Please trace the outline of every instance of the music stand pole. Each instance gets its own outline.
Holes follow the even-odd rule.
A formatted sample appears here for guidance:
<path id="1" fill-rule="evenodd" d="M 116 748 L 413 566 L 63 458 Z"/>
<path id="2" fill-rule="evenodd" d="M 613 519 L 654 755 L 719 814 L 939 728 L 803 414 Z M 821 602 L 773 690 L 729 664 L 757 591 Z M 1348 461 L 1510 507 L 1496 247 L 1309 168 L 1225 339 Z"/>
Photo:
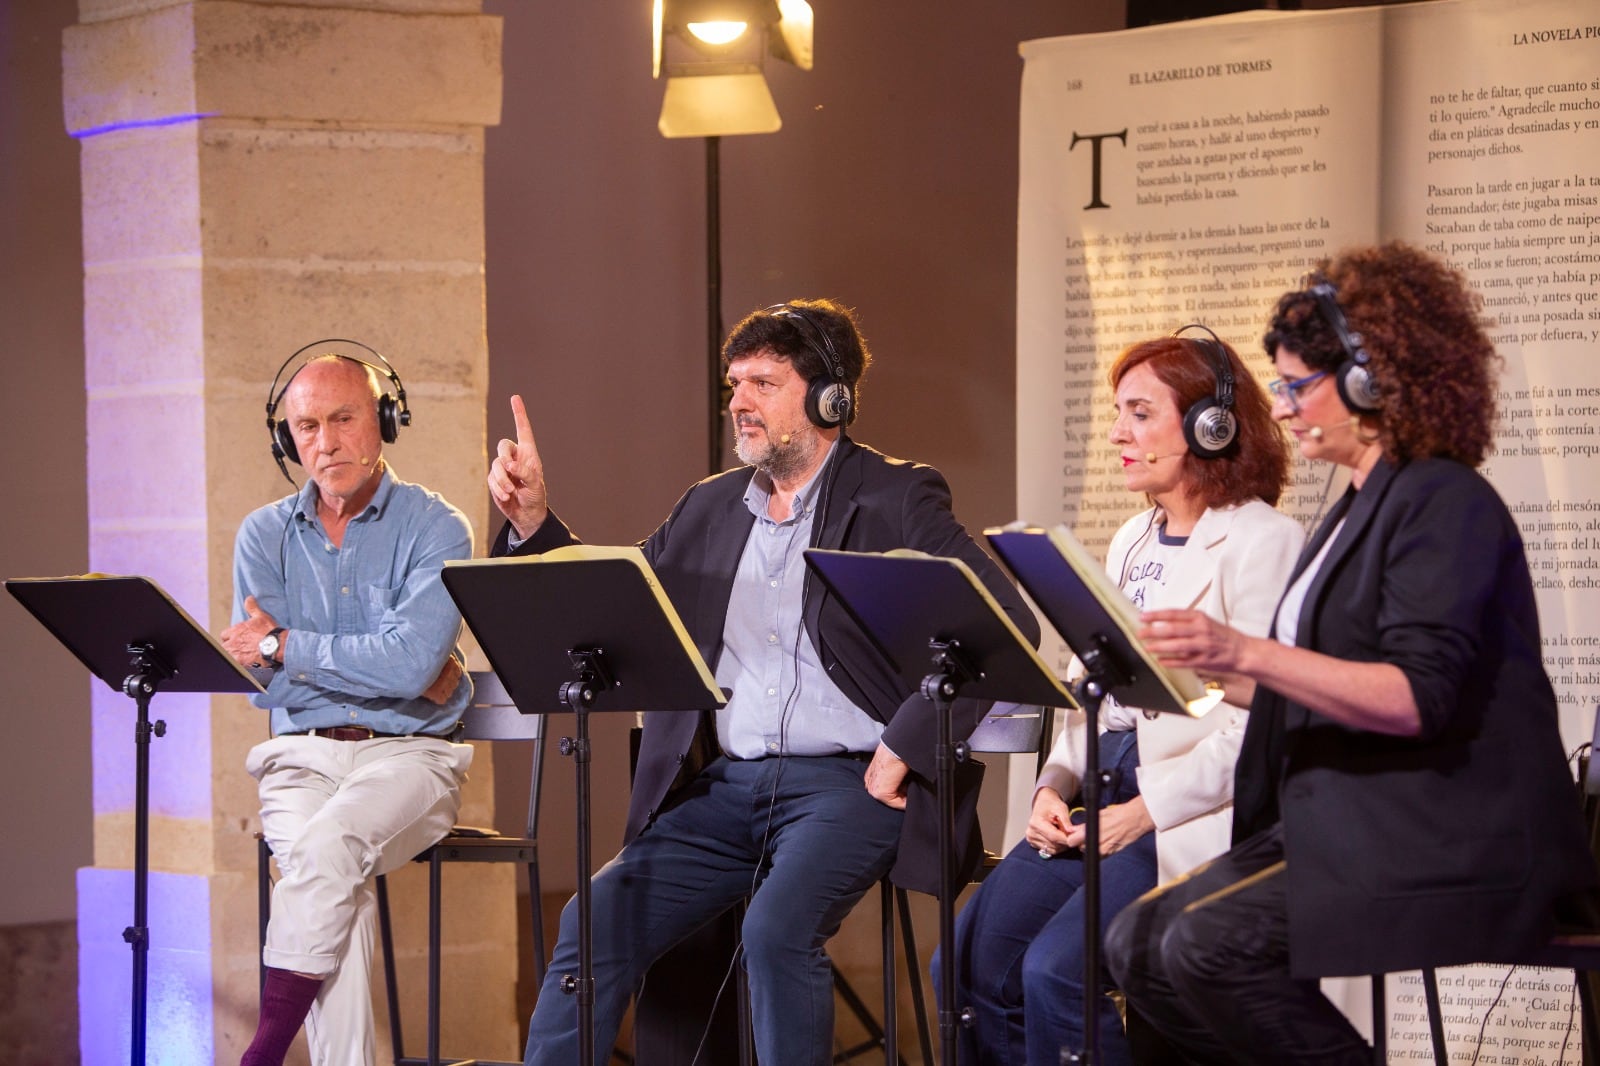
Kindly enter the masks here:
<path id="1" fill-rule="evenodd" d="M 575 715 L 575 738 L 563 737 L 559 743 L 560 754 L 574 757 L 577 801 L 577 902 L 579 967 L 577 975 L 564 974 L 561 981 L 562 992 L 576 996 L 579 1062 L 584 1066 L 594 1066 L 593 1012 L 594 1006 L 594 983 L 592 969 L 591 864 L 591 753 L 589 733 L 588 709 L 596 694 L 610 688 L 611 681 L 602 650 L 594 649 L 569 650 L 570 659 L 580 679 L 561 686 L 560 703 Z"/>
<path id="2" fill-rule="evenodd" d="M 1092 1066 L 1099 1061 L 1099 1025 L 1101 940 L 1099 926 L 1100 900 L 1100 798 L 1102 782 L 1099 761 L 1098 728 L 1100 708 L 1107 691 L 1101 677 L 1102 662 L 1092 653 L 1084 662 L 1090 672 L 1074 687 L 1074 694 L 1083 708 L 1088 725 L 1086 732 L 1085 768 L 1081 785 L 1085 820 L 1085 838 L 1083 850 L 1084 953 L 1083 1026 L 1083 1048 L 1074 1050 L 1063 1047 L 1059 1057 L 1061 1066 Z"/>
<path id="3" fill-rule="evenodd" d="M 154 646 L 147 644 L 129 644 L 127 649 L 132 658 L 132 671 L 123 681 L 123 691 L 135 700 L 137 711 L 135 734 L 136 750 L 135 833 L 134 846 L 134 923 L 123 931 L 123 939 L 132 946 L 132 1000 L 131 1061 L 135 1066 L 144 1064 L 147 1030 L 148 931 L 149 819 L 149 771 L 151 738 L 165 735 L 165 721 L 150 722 L 149 705 L 159 682 L 172 676 L 172 670 L 163 662 Z"/>
<path id="4" fill-rule="evenodd" d="M 962 659 L 957 641 L 942 642 L 935 640 L 929 643 L 935 651 L 932 672 L 925 676 L 921 686 L 921 693 L 933 706 L 937 722 L 935 755 L 936 787 L 940 813 L 939 853 L 941 889 L 937 897 L 939 907 L 940 943 L 947 946 L 940 956 L 940 981 L 938 1011 L 941 1062 L 953 1065 L 956 1061 L 957 1029 L 961 1021 L 955 1002 L 956 979 L 954 923 L 954 887 L 956 864 L 954 843 L 956 814 L 954 771 L 958 755 L 953 740 L 950 710 L 962 684 L 973 675 Z"/>

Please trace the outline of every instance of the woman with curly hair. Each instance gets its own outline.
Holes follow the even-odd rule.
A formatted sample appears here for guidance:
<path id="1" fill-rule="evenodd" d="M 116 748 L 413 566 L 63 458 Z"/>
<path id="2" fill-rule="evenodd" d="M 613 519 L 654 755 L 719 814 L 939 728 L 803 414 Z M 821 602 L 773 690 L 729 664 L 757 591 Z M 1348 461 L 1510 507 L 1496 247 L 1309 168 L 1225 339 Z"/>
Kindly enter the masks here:
<path id="1" fill-rule="evenodd" d="M 1372 1051 L 1320 990 L 1317 979 L 1523 957 L 1550 934 L 1561 902 L 1596 882 L 1558 730 L 1555 697 L 1543 666 L 1533 588 L 1518 528 L 1494 489 L 1474 470 L 1491 448 L 1497 361 L 1475 298 L 1459 273 L 1415 247 L 1394 243 L 1347 252 L 1322 263 L 1307 285 L 1280 298 L 1263 342 L 1277 369 L 1274 411 L 1307 456 L 1348 468 L 1351 486 L 1309 539 L 1265 637 L 1248 635 L 1194 611 L 1153 611 L 1143 615 L 1141 636 L 1163 661 L 1225 682 L 1229 700 L 1252 707 L 1235 776 L 1233 846 L 1225 855 L 1123 911 L 1108 933 L 1107 959 L 1134 1007 L 1175 1045 L 1186 1062 L 1369 1063 Z"/>
<path id="2" fill-rule="evenodd" d="M 1116 412 L 1109 434 L 1126 487 L 1150 504 L 1121 527 L 1108 547 L 1107 571 L 1139 606 L 1194 608 L 1249 633 L 1266 633 L 1279 594 L 1305 537 L 1297 521 L 1273 509 L 1288 479 L 1290 453 L 1283 431 L 1272 421 L 1270 399 L 1233 350 L 1201 326 L 1190 326 L 1176 335 L 1142 341 L 1122 352 L 1109 371 Z M 1081 711 L 1069 720 L 1038 780 L 1026 834 L 960 913 L 955 932 L 957 999 L 972 1010 L 972 1024 L 959 1030 L 963 1066 L 1058 1066 L 1064 1048 L 1082 1049 L 1084 1038 L 1084 827 L 1071 817 L 1082 776 L 1086 721 Z M 1202 719 L 1145 714 L 1108 700 L 1101 716 L 1100 765 L 1114 780 L 1101 793 L 1100 927 L 1123 906 L 1158 884 L 1227 849 L 1233 768 L 1244 732 L 1245 707 L 1220 705 Z M 1112 998 L 1103 995 L 1099 1018 L 1100 1064 L 1126 1066 L 1133 1055 Z"/>

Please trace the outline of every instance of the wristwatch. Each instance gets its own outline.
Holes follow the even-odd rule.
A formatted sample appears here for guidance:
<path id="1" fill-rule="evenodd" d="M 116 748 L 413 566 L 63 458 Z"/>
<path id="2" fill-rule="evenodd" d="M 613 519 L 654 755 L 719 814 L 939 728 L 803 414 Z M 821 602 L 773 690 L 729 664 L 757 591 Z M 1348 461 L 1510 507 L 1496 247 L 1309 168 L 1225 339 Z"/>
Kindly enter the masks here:
<path id="1" fill-rule="evenodd" d="M 262 638 L 258 646 L 258 652 L 263 662 L 275 667 L 281 664 L 277 658 L 282 646 L 280 635 L 287 630 L 283 627 L 278 627 L 273 629 Z"/>

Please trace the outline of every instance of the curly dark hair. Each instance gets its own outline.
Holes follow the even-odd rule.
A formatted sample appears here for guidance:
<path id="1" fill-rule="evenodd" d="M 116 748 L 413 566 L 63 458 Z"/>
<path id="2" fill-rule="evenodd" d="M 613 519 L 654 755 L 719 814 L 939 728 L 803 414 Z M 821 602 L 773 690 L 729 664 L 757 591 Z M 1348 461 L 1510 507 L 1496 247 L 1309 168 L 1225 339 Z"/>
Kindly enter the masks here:
<path id="1" fill-rule="evenodd" d="M 1502 362 L 1490 339 L 1480 297 L 1469 288 L 1463 275 L 1435 256 L 1398 240 L 1373 247 L 1356 247 L 1319 262 L 1303 287 L 1280 297 L 1262 341 L 1269 356 L 1281 347 L 1298 356 L 1312 371 L 1336 371 L 1349 357 L 1309 290 L 1321 280 L 1333 285 L 1350 330 L 1360 335 L 1379 394 L 1378 435 L 1385 458 L 1396 465 L 1417 457 L 1444 457 L 1478 467 L 1492 450 L 1497 376 Z"/>
<path id="2" fill-rule="evenodd" d="M 1182 477 L 1195 495 L 1209 507 L 1227 506 L 1258 498 L 1275 506 L 1289 480 L 1290 449 L 1282 428 L 1273 420 L 1268 396 L 1233 349 L 1224 342 L 1221 346 L 1234 377 L 1234 414 L 1239 428 L 1234 441 L 1220 456 L 1205 458 L 1188 451 L 1182 458 Z M 1180 413 L 1217 391 L 1217 369 L 1201 341 L 1192 338 L 1169 336 L 1136 343 L 1121 353 L 1108 372 L 1113 391 L 1127 373 L 1139 365 L 1148 365 L 1158 379 L 1175 393 Z"/>
<path id="3" fill-rule="evenodd" d="M 791 364 L 797 373 L 808 382 L 830 373 L 820 345 L 829 344 L 854 398 L 851 420 L 860 408 L 860 383 L 870 365 L 872 357 L 852 309 L 830 299 L 798 299 L 752 312 L 734 326 L 722 348 L 722 365 L 725 372 L 733 361 L 765 350 Z"/>

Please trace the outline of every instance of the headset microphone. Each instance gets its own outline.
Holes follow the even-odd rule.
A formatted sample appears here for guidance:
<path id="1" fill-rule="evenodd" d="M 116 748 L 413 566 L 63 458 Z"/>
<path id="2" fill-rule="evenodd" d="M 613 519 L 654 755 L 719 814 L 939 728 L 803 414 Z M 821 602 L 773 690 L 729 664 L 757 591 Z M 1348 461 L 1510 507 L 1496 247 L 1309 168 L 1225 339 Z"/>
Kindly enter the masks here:
<path id="1" fill-rule="evenodd" d="M 1324 439 L 1326 431 L 1324 426 L 1313 424 L 1308 424 L 1306 435 L 1315 440 L 1320 440 Z M 1355 415 L 1344 421 L 1352 428 L 1360 424 L 1360 415 Z"/>
<path id="2" fill-rule="evenodd" d="M 1181 457 L 1189 453 L 1183 452 L 1177 453 L 1159 454 L 1150 452 L 1145 455 L 1144 459 L 1146 463 L 1151 464 L 1167 458 Z"/>
<path id="3" fill-rule="evenodd" d="M 791 434 L 785 433 L 780 436 L 780 444 L 787 445 L 791 440 Z"/>

